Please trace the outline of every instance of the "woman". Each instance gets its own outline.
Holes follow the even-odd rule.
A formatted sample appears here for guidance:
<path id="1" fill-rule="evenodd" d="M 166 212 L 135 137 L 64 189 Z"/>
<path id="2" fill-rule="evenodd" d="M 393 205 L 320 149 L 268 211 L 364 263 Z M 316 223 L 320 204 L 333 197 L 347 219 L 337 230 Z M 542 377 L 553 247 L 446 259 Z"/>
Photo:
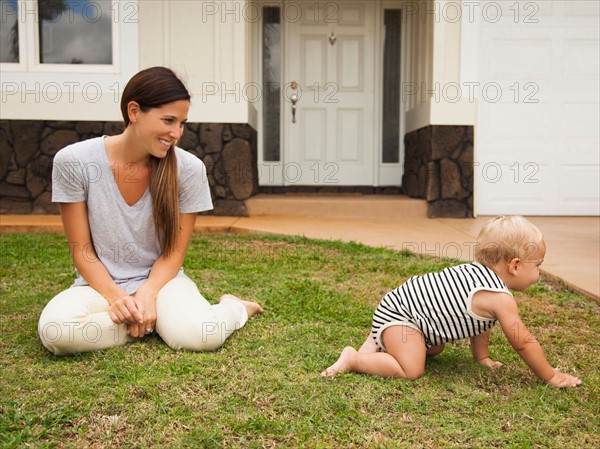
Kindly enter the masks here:
<path id="1" fill-rule="evenodd" d="M 53 171 L 53 201 L 59 203 L 61 216 L 78 276 L 71 288 L 59 294 L 48 303 L 40 318 L 38 330 L 43 345 L 56 355 L 72 354 L 121 345 L 156 331 L 167 344 L 173 349 L 212 350 L 219 348 L 230 334 L 243 326 L 250 316 L 263 312 L 259 304 L 241 300 L 232 295 L 223 295 L 218 305 L 211 305 L 202 297 L 194 283 L 183 274 L 182 265 L 198 212 L 213 209 L 204 164 L 198 158 L 175 146 L 183 132 L 190 105 L 190 96 L 184 85 L 171 70 L 160 66 L 138 72 L 122 91 L 121 111 L 127 127 L 121 135 L 100 137 L 65 147 L 55 155 Z"/>

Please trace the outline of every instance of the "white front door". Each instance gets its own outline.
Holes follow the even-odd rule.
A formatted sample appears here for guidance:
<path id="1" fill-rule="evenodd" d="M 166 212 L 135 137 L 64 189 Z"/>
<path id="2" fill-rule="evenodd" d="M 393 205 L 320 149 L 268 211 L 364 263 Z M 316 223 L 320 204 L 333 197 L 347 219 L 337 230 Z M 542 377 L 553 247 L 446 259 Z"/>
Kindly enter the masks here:
<path id="1" fill-rule="evenodd" d="M 337 2 L 312 0 L 306 3 L 298 1 L 301 11 L 300 17 L 284 17 L 284 100 L 282 104 L 284 181 L 285 185 L 375 185 L 374 173 L 376 154 L 374 142 L 375 116 L 374 112 L 375 56 L 375 1 L 343 1 Z M 291 100 L 293 95 L 298 98 L 294 108 Z M 283 12 L 293 15 L 292 7 Z"/>

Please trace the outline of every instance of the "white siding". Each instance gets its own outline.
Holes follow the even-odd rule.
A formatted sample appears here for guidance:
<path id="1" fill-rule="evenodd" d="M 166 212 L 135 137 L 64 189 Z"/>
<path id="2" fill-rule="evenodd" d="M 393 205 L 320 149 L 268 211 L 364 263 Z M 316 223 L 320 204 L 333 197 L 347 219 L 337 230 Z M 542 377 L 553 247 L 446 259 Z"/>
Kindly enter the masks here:
<path id="1" fill-rule="evenodd" d="M 428 0 L 405 3 L 403 10 L 403 23 L 405 29 L 403 37 L 406 41 L 404 61 L 405 72 L 402 84 L 402 98 L 406 114 L 406 133 L 431 125 L 473 125 L 475 120 L 475 99 L 469 94 L 476 70 L 472 70 L 477 58 L 472 29 L 466 26 L 467 11 L 459 2 L 446 0 L 436 1 Z"/>
<path id="2" fill-rule="evenodd" d="M 255 97 L 253 86 L 248 80 L 248 27 L 255 9 L 245 1 L 229 1 L 225 2 L 176 0 L 172 1 L 140 1 L 140 67 L 144 68 L 156 65 L 165 65 L 176 71 L 186 83 L 192 95 L 192 104 L 189 116 L 190 122 L 234 122 L 247 123 L 249 119 L 249 101 Z"/>
<path id="3" fill-rule="evenodd" d="M 119 108 L 120 95 L 129 78 L 141 69 L 157 65 L 172 67 L 182 78 L 192 93 L 192 105 L 188 119 L 193 122 L 230 122 L 248 123 L 251 117 L 255 123 L 256 113 L 251 100 L 256 101 L 256 84 L 250 84 L 248 28 L 254 22 L 257 9 L 251 2 L 240 0 L 233 1 L 146 0 L 121 2 L 118 16 L 113 17 L 117 46 L 113 65 L 88 67 L 63 64 L 50 66 L 35 63 L 36 18 L 34 13 L 25 14 L 27 22 L 22 22 L 20 43 L 26 60 L 19 64 L 2 64 L 2 119 L 58 120 L 95 120 L 102 121 L 121 120 Z M 28 11 L 34 11 L 34 2 L 23 2 Z"/>
<path id="4" fill-rule="evenodd" d="M 475 132 L 476 146 L 475 213 L 482 215 L 506 214 L 549 215 L 596 215 L 600 213 L 599 148 L 599 78 L 598 1 L 541 1 L 522 3 L 518 19 L 512 2 L 506 3 L 500 20 L 494 22 L 495 16 L 479 21 L 479 74 L 481 84 L 492 86 L 486 98 L 480 95 Z M 501 96 L 496 95 L 497 86 L 501 87 Z"/>

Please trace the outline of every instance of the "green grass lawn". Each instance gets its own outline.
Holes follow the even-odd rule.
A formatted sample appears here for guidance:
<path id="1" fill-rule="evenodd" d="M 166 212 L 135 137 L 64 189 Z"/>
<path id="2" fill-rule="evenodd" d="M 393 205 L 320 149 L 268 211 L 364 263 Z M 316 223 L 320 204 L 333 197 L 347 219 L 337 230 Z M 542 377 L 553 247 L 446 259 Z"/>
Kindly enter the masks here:
<path id="1" fill-rule="evenodd" d="M 73 282 L 74 271 L 64 236 L 2 234 L 1 241 L 1 311 L 0 342 L 1 358 L 0 437 L 4 447 L 142 448 L 155 447 L 228 448 L 441 448 L 600 448 L 600 375 L 597 368 L 600 355 L 598 305 L 560 286 L 542 281 L 517 297 L 524 322 L 541 342 L 551 364 L 582 378 L 585 383 L 578 389 L 557 390 L 539 381 L 514 352 L 498 327 L 492 331 L 490 354 L 507 365 L 494 372 L 474 363 L 466 341 L 451 345 L 439 356 L 428 360 L 425 375 L 417 381 L 378 378 L 354 373 L 324 380 L 318 373 L 335 361 L 344 345 L 359 346 L 369 331 L 373 309 L 383 295 L 410 276 L 450 265 L 452 261 L 421 257 L 362 245 L 262 236 L 194 236 L 184 268 L 210 302 L 227 292 L 260 302 L 266 311 L 232 336 L 220 350 L 209 354 L 170 350 L 156 335 L 124 347 L 69 357 L 55 357 L 45 350 L 37 338 L 37 320 L 46 302 Z"/>

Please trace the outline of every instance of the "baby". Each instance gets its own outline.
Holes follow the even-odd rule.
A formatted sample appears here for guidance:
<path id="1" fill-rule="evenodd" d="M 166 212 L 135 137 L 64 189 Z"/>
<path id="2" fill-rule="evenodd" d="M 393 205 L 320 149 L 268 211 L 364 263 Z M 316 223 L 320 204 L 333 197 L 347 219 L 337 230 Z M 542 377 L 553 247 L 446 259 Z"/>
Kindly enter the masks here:
<path id="1" fill-rule="evenodd" d="M 447 268 L 440 272 L 413 277 L 384 297 L 374 312 L 372 333 L 358 351 L 351 347 L 345 347 L 337 361 L 323 372 L 321 376 L 334 376 L 343 372 L 357 372 L 389 377 L 416 379 L 424 374 L 426 356 L 436 355 L 442 352 L 446 342 L 469 338 L 474 359 L 483 365 L 494 368 L 503 364 L 489 358 L 488 349 L 490 330 L 498 321 L 504 333 L 515 350 L 536 375 L 554 387 L 574 387 L 581 384 L 581 380 L 550 366 L 538 341 L 528 332 L 519 315 L 517 304 L 509 290 L 522 291 L 537 281 L 546 250 L 546 245 L 538 228 L 521 216 L 496 217 L 488 222 L 479 233 L 475 256 L 476 262 Z"/>

